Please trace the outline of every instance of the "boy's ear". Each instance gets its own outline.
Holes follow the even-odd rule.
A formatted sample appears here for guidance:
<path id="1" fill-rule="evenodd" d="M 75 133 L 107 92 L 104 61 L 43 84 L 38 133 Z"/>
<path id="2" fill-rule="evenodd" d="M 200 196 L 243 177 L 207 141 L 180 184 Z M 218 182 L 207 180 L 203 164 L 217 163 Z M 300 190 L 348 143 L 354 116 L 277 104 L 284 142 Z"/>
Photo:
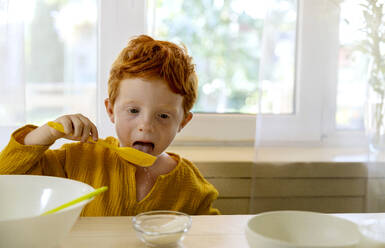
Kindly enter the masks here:
<path id="1" fill-rule="evenodd" d="M 190 112 L 188 112 L 188 113 L 184 118 L 179 127 L 178 132 L 180 132 L 187 124 L 188 123 L 189 123 L 193 116 L 194 115 Z"/>
<path id="2" fill-rule="evenodd" d="M 113 106 L 110 101 L 109 98 L 107 98 L 104 100 L 106 111 L 112 123 L 114 123 L 114 113 Z"/>

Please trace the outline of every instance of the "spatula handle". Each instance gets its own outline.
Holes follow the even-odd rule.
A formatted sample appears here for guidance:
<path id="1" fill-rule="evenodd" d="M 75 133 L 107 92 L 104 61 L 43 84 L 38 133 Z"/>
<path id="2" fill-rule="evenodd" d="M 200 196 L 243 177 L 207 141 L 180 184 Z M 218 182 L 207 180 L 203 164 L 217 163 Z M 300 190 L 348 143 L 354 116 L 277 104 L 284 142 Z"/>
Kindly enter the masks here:
<path id="1" fill-rule="evenodd" d="M 71 201 L 61 205 L 55 208 L 45 212 L 42 214 L 40 215 L 46 215 L 54 213 L 68 207 L 83 201 L 93 197 L 107 190 L 109 188 L 106 186 L 102 186 L 104 187 L 99 188 L 94 191 L 82 196 Z"/>

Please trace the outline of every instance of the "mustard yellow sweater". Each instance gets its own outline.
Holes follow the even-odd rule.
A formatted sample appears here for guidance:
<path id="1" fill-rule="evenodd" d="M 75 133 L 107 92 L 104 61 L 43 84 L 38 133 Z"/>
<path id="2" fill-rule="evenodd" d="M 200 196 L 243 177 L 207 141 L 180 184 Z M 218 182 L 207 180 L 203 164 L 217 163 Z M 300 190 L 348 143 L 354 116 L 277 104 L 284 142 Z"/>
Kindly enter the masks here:
<path id="1" fill-rule="evenodd" d="M 116 216 L 135 215 L 142 212 L 153 210 L 172 210 L 184 212 L 188 214 L 219 214 L 218 210 L 212 207 L 212 203 L 217 198 L 218 193 L 214 186 L 205 180 L 193 164 L 175 154 L 169 153 L 177 162 L 177 166 L 167 174 L 158 176 L 153 187 L 145 198 L 138 202 L 136 195 L 135 166 L 122 159 L 115 153 L 101 146 L 81 142 L 65 144 L 59 150 L 50 150 L 48 146 L 35 145 L 29 146 L 21 144 L 25 135 L 37 126 L 28 125 L 15 131 L 12 135 L 9 143 L 0 154 L 0 174 L 27 174 L 65 177 L 86 183 L 96 188 L 103 186 L 108 186 L 109 190 L 98 196 L 83 209 L 82 216 Z M 118 140 L 109 136 L 105 141 L 111 144 L 118 145 Z"/>

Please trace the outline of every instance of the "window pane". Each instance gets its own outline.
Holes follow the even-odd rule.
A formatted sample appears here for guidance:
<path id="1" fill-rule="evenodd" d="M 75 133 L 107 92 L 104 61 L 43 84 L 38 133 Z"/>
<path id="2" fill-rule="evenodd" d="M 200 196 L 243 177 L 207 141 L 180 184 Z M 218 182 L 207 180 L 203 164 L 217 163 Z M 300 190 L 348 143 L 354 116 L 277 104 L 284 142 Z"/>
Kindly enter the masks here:
<path id="1" fill-rule="evenodd" d="M 262 97 L 262 113 L 293 113 L 295 31 L 296 27 L 296 1 L 292 0 L 259 1 L 237 0 L 150 0 L 149 5 L 149 32 L 159 39 L 163 39 L 185 44 L 194 58 L 199 79 L 199 98 L 194 108 L 194 112 L 219 113 L 257 113 L 258 106 L 257 82 L 261 80 Z"/>
<path id="2" fill-rule="evenodd" d="M 358 4 L 364 1 L 351 0 L 341 3 L 340 24 L 339 76 L 338 79 L 337 100 L 336 125 L 338 129 L 363 130 L 364 126 L 364 110 L 366 95 L 366 88 L 368 76 L 368 69 L 369 59 L 367 55 L 362 52 L 362 42 L 367 38 L 362 29 L 364 27 L 363 8 Z"/>
<path id="3" fill-rule="evenodd" d="M 19 44 L 19 48 L 22 52 L 19 56 L 20 63 L 13 66 L 19 70 L 20 78 L 18 82 L 23 85 L 25 92 L 22 93 L 23 99 L 25 95 L 24 116 L 22 122 L 40 124 L 64 114 L 73 113 L 82 113 L 94 120 L 96 116 L 96 94 L 97 32 L 97 0 L 19 0 L 9 2 L 19 2 L 14 7 L 17 12 L 24 13 L 17 18 L 22 28 L 17 37 L 8 35 L 6 39 L 13 39 L 16 43 L 8 42 L 7 47 L 12 48 Z M 12 21 L 9 17 L 2 25 L 12 29 Z M 4 59 L 10 60 L 10 57 Z"/>

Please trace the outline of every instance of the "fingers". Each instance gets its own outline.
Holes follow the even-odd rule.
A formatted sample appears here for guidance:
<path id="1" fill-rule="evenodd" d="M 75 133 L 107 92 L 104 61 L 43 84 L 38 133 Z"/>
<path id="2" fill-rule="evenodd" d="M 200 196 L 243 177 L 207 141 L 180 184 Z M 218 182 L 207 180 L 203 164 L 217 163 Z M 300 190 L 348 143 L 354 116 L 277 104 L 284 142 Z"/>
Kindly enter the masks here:
<path id="1" fill-rule="evenodd" d="M 98 134 L 96 126 L 86 117 L 82 115 L 78 115 L 80 116 L 77 116 L 81 122 L 80 124 L 79 122 L 79 127 L 83 126 L 83 129 L 78 132 L 81 137 L 81 142 L 86 142 L 90 136 L 91 136 L 94 141 L 97 141 L 98 137 Z M 75 134 L 77 130 L 75 128 Z"/>
<path id="2" fill-rule="evenodd" d="M 68 136 L 69 136 L 74 133 L 74 128 L 72 124 L 72 120 L 71 120 L 70 116 L 64 116 L 60 118 L 55 121 L 62 124 L 64 129 L 64 133 Z"/>
<path id="3" fill-rule="evenodd" d="M 80 114 L 76 114 L 72 115 L 66 115 L 61 117 L 56 120 L 55 121 L 62 124 L 64 128 L 64 132 L 66 136 L 66 138 L 83 142 L 87 141 L 89 137 L 92 137 L 95 142 L 98 138 L 98 132 L 96 126 L 86 117 Z"/>
<path id="4" fill-rule="evenodd" d="M 91 124 L 91 134 L 94 141 L 97 141 L 98 139 L 98 131 L 96 126 L 91 122 L 92 126 Z"/>

